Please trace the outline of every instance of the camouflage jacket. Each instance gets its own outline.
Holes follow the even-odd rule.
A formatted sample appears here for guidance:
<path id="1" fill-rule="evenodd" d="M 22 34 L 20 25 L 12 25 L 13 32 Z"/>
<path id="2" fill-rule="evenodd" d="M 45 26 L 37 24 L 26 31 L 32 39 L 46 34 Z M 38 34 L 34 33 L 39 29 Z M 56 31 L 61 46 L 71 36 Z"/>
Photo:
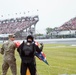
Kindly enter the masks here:
<path id="1" fill-rule="evenodd" d="M 6 41 L 8 42 L 4 42 L 4 45 L 3 43 L 1 50 L 0 48 L 0 53 L 4 55 L 4 60 L 15 60 L 15 55 L 14 57 L 15 53 L 15 50 L 16 46 L 14 42 L 10 40 Z"/>

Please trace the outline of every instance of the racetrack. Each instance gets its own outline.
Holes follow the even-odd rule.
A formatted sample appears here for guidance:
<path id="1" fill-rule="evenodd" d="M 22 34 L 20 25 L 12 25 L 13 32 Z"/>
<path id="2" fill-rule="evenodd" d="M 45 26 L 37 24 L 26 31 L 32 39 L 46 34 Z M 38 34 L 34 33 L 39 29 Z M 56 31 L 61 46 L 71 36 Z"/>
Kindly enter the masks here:
<path id="1" fill-rule="evenodd" d="M 35 41 L 39 42 L 39 43 L 43 42 L 41 43 L 48 44 L 46 43 L 51 44 L 65 44 L 76 45 L 76 38 L 63 38 L 61 39 L 36 39 Z M 22 42 L 24 40 L 15 40 L 18 41 Z M 2 39 L 1 41 L 0 39 L 0 43 L 3 43 Z"/>
<path id="2" fill-rule="evenodd" d="M 66 38 L 64 39 L 42 39 L 36 40 L 36 41 L 44 43 L 57 44 L 65 44 L 76 45 L 76 38 Z"/>

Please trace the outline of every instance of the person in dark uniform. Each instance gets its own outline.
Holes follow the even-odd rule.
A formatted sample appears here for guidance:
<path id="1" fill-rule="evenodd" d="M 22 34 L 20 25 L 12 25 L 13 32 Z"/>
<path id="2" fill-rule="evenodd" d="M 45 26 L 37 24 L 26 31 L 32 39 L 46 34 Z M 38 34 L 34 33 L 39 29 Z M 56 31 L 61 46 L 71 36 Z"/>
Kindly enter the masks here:
<path id="1" fill-rule="evenodd" d="M 22 75 L 26 75 L 27 67 L 29 70 L 31 75 L 36 75 L 36 65 L 35 56 L 35 52 L 41 53 L 40 52 L 42 51 L 43 47 L 43 45 L 40 46 L 42 47 L 39 47 L 35 44 L 34 39 L 32 35 L 28 35 L 27 37 L 27 41 L 25 42 L 24 40 L 22 43 L 18 48 L 17 51 L 18 51 L 21 58 L 21 72 L 20 70 L 21 74 Z M 27 43 L 28 47 L 26 45 Z"/>

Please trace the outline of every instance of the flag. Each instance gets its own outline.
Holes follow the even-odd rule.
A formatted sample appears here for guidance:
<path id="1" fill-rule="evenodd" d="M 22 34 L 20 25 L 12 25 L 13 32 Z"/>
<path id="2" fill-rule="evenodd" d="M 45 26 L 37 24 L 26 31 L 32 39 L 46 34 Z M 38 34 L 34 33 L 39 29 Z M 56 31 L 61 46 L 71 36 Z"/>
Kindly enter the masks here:
<path id="1" fill-rule="evenodd" d="M 17 48 L 19 47 L 21 43 L 19 42 L 14 42 Z"/>
<path id="2" fill-rule="evenodd" d="M 38 53 L 37 51 L 35 54 L 36 58 L 37 57 L 48 65 L 49 65 L 46 59 L 46 54 L 45 56 L 44 52 Z"/>

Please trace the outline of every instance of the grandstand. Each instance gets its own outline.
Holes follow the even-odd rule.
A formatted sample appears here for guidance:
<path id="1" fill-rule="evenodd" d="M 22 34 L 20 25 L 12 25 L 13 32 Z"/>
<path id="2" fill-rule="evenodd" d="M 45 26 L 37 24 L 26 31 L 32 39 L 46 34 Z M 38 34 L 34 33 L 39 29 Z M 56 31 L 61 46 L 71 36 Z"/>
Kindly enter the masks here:
<path id="1" fill-rule="evenodd" d="M 63 26 L 58 27 L 58 30 L 76 30 L 76 17 L 72 19 L 71 19 L 67 22 L 62 25 Z"/>
<path id="2" fill-rule="evenodd" d="M 32 33 L 34 34 L 35 32 L 35 28 L 36 24 L 39 20 L 39 19 L 38 15 L 34 16 L 29 16 L 17 18 L 14 19 L 14 18 L 2 20 L 0 20 L 0 34 L 16 34 L 16 33 L 21 31 L 21 33 L 24 29 L 25 30 L 27 31 L 25 32 Z M 34 26 L 34 28 L 31 27 Z M 33 32 L 32 30 L 33 28 Z"/>
<path id="3" fill-rule="evenodd" d="M 66 22 L 62 25 L 59 27 L 55 27 L 53 32 L 51 32 L 52 35 L 57 38 L 58 36 L 58 38 L 61 37 L 63 38 L 66 37 L 64 38 L 68 37 L 66 38 L 72 37 L 70 38 L 75 37 L 76 37 L 76 17 L 74 18 L 73 18 Z"/>

